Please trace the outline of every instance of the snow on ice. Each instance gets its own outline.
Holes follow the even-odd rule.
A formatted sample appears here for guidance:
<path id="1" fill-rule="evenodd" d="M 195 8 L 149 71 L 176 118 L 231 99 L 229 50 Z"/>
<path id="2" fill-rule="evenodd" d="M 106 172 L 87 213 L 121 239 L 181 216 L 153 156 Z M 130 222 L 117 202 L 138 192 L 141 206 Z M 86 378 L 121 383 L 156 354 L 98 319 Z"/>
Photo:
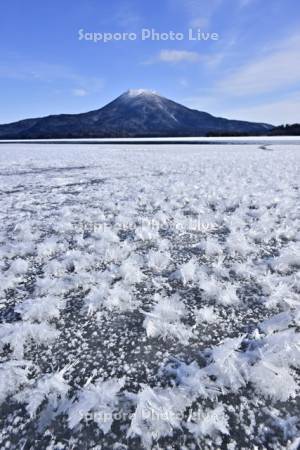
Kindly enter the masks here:
<path id="1" fill-rule="evenodd" d="M 0 236 L 0 436 L 1 448 L 68 449 L 72 448 L 133 449 L 235 449 L 248 448 L 297 449 L 300 441 L 300 333 L 300 199 L 299 172 L 300 152 L 296 145 L 282 146 L 272 143 L 273 152 L 264 152 L 257 145 L 149 146 L 47 145 L 1 145 L 0 162 L 1 227 Z"/>

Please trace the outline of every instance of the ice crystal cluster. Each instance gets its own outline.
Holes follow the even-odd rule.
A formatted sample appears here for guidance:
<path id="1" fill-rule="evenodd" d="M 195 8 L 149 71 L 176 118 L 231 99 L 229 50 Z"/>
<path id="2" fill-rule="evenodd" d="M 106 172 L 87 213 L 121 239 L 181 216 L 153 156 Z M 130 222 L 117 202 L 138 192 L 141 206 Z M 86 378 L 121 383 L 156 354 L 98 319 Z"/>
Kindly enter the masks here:
<path id="1" fill-rule="evenodd" d="M 296 450 L 300 446 L 299 399 L 300 363 L 300 169 L 300 151 L 297 145 L 272 145 L 272 151 L 265 151 L 256 145 L 132 146 L 2 144 L 0 156 L 1 229 L 0 234 L 0 353 L 0 448 L 47 449 L 95 448 L 100 449 L 253 449 L 264 448 Z"/>

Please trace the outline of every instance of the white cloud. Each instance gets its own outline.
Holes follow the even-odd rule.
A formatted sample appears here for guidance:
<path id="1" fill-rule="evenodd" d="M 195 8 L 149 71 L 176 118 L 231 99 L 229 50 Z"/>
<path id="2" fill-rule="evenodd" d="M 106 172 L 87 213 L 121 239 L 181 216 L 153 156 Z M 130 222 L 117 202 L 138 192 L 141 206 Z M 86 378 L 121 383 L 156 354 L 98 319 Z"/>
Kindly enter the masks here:
<path id="1" fill-rule="evenodd" d="M 81 88 L 77 88 L 72 90 L 72 93 L 74 96 L 83 97 L 87 95 L 88 95 L 88 94 L 87 90 Z"/>
<path id="2" fill-rule="evenodd" d="M 37 82 L 46 83 L 55 83 L 56 86 L 59 83 L 69 84 L 69 89 L 73 89 L 73 94 L 76 95 L 75 91 L 81 91 L 81 93 L 77 92 L 77 95 L 83 96 L 83 91 L 91 93 L 97 93 L 103 90 L 104 80 L 98 77 L 86 75 L 78 72 L 74 69 L 68 66 L 54 63 L 46 63 L 38 61 L 23 60 L 22 58 L 13 59 L 3 60 L 0 63 L 0 79 L 3 78 L 20 80 L 25 81 L 29 81 L 33 80 Z"/>
<path id="3" fill-rule="evenodd" d="M 191 108 L 208 112 L 215 116 L 233 119 L 269 123 L 275 125 L 279 125 L 285 123 L 299 123 L 300 99 L 300 91 L 298 90 L 275 101 L 261 103 L 257 103 L 256 105 L 228 107 L 228 98 L 224 97 L 213 90 L 205 92 L 201 95 L 193 97 L 186 98 L 179 102 Z"/>
<path id="4" fill-rule="evenodd" d="M 128 28 L 137 26 L 141 21 L 141 18 L 134 7 L 131 3 L 125 3 L 122 5 L 118 4 L 118 9 L 114 19 L 114 21 L 118 23 L 121 27 Z"/>
<path id="5" fill-rule="evenodd" d="M 295 123 L 299 123 L 300 119 L 299 115 L 300 109 L 300 91 L 292 95 L 288 96 L 283 99 L 266 104 L 262 104 L 245 108 L 236 109 L 234 110 L 224 111 L 224 117 L 260 122 L 265 122 L 277 125 L 288 123 L 290 124 Z"/>
<path id="6" fill-rule="evenodd" d="M 287 40 L 277 44 L 277 47 L 267 54 L 260 57 L 255 61 L 245 65 L 232 73 L 226 78 L 218 83 L 218 88 L 230 95 L 240 95 L 244 96 L 269 92 L 282 88 L 285 89 L 300 82 L 300 60 L 299 55 L 300 35 L 291 37 Z"/>
<path id="7" fill-rule="evenodd" d="M 179 100 L 179 102 L 188 107 L 192 109 L 195 109 L 208 112 L 214 115 L 219 115 L 219 116 L 223 115 L 216 112 L 217 111 L 219 107 L 219 103 L 216 99 L 215 91 L 211 90 L 213 91 L 207 90 L 209 91 L 206 91 L 202 94 L 190 97 L 187 97 L 181 100 Z"/>
<path id="8" fill-rule="evenodd" d="M 223 0 L 208 0 L 204 1 L 198 0 L 171 0 L 174 6 L 178 9 L 178 7 L 182 6 L 186 12 L 189 18 L 189 25 L 192 27 L 208 27 L 210 24 L 213 16 L 222 4 Z"/>
<path id="9" fill-rule="evenodd" d="M 244 8 L 249 6 L 250 5 L 256 1 L 254 0 L 239 0 L 239 4 L 240 8 Z"/>
<path id="10" fill-rule="evenodd" d="M 163 62 L 170 63 L 189 62 L 196 62 L 200 60 L 200 55 L 196 52 L 180 50 L 161 50 L 160 54 L 159 52 L 158 60 Z"/>
<path id="11" fill-rule="evenodd" d="M 195 18 L 190 21 L 190 27 L 195 28 L 207 28 L 209 25 L 209 19 L 206 17 L 200 17 L 202 16 Z"/>
<path id="12" fill-rule="evenodd" d="M 189 86 L 189 83 L 187 79 L 185 78 L 180 78 L 179 81 L 180 86 L 185 88 Z"/>

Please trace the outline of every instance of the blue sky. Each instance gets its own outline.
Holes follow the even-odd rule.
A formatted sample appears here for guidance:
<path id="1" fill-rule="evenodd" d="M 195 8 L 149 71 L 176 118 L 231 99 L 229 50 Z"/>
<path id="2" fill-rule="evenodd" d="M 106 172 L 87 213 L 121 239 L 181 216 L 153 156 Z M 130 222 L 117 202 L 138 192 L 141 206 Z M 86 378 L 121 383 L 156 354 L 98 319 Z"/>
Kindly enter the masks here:
<path id="1" fill-rule="evenodd" d="M 0 7 L 1 26 L 0 31 L 0 124 L 24 118 L 60 113 L 77 113 L 99 108 L 129 88 L 147 88 L 191 107 L 206 111 L 219 116 L 275 123 L 300 122 L 300 0 L 154 0 L 147 2 L 139 0 L 53 0 L 49 1 L 33 0 L 1 0 Z M 87 32 L 136 33 L 138 39 L 131 41 L 93 42 L 79 39 L 80 28 Z M 142 28 L 153 28 L 159 32 L 183 32 L 186 38 L 181 41 L 141 41 L 140 36 Z M 199 29 L 204 32 L 218 33 L 219 40 L 191 41 L 187 38 L 188 28 Z"/>

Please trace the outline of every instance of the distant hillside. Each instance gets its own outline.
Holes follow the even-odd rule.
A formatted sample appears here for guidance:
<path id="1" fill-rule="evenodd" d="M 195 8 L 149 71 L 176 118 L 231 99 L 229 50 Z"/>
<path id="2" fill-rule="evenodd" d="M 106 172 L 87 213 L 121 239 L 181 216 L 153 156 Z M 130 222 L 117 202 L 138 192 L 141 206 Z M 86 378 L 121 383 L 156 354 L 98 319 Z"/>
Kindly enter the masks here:
<path id="1" fill-rule="evenodd" d="M 298 123 L 294 123 L 296 124 L 287 125 L 283 125 L 276 127 L 275 127 L 270 131 L 270 135 L 285 135 L 296 136 L 300 136 L 300 124 Z"/>

